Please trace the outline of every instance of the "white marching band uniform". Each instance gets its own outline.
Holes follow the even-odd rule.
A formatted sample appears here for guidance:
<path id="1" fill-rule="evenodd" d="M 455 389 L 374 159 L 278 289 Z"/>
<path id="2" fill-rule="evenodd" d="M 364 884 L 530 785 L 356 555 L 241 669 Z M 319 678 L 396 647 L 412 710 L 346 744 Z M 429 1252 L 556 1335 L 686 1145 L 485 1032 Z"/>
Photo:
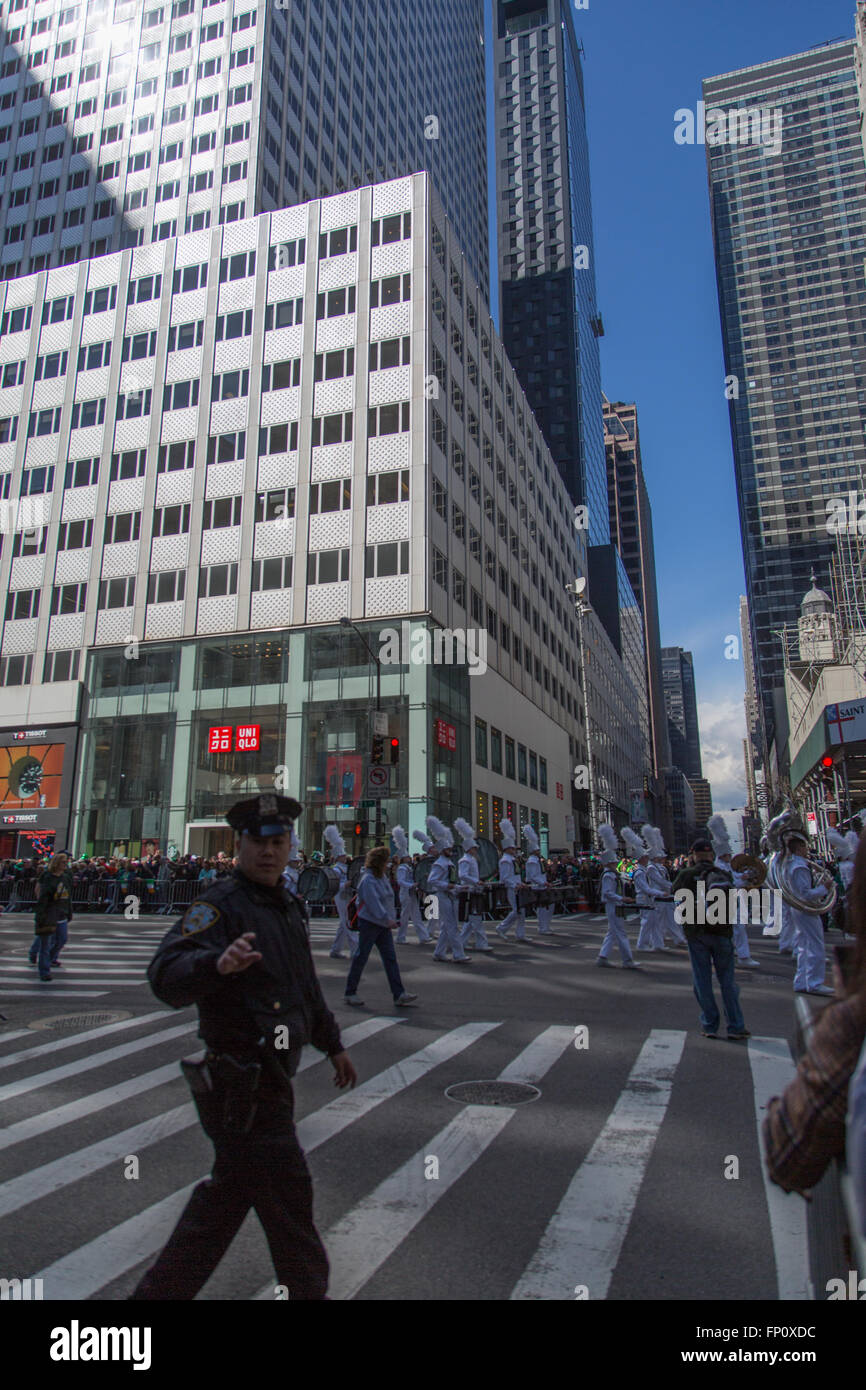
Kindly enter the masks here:
<path id="1" fill-rule="evenodd" d="M 330 848 L 333 861 L 330 866 L 340 879 L 334 898 L 338 916 L 338 928 L 330 950 L 330 955 L 337 958 L 341 957 L 344 946 L 348 946 L 350 952 L 353 956 L 358 948 L 359 938 L 358 933 L 349 931 L 347 914 L 348 904 L 352 895 L 352 889 L 348 875 L 348 864 L 344 861 L 346 857 L 345 843 L 336 826 L 331 824 L 325 828 L 325 838 Z"/>
<path id="2" fill-rule="evenodd" d="M 461 933 L 461 945 L 471 945 L 474 936 L 476 948 L 482 951 L 492 951 L 484 931 L 482 914 L 472 911 L 472 904 L 470 900 L 466 921 Z M 458 884 L 467 889 L 470 897 L 472 892 L 480 883 L 480 871 L 478 861 L 468 850 L 458 861 Z"/>
<path id="3" fill-rule="evenodd" d="M 656 901 L 654 907 L 654 939 L 658 948 L 664 948 L 666 933 L 678 944 L 686 944 L 686 939 L 682 928 L 675 918 L 675 904 L 672 899 L 672 883 L 669 875 L 661 860 L 654 859 L 647 868 L 646 875 L 649 887 L 657 891 L 660 898 L 671 898 L 671 901 Z"/>
<path id="4" fill-rule="evenodd" d="M 444 851 L 453 847 L 453 834 L 433 816 L 426 819 L 428 831 L 433 835 L 435 848 L 440 851 L 429 872 L 426 887 L 427 891 L 434 894 L 437 900 L 439 921 L 439 936 L 433 956 L 433 960 L 444 960 L 450 952 L 454 961 L 464 961 L 468 960 L 461 941 L 456 909 L 454 889 L 450 882 L 451 860 Z"/>
<path id="5" fill-rule="evenodd" d="M 523 829 L 523 834 L 527 842 L 528 854 L 525 869 L 525 882 L 539 894 L 548 889 L 548 881 L 541 864 L 538 836 L 534 828 L 528 824 Z M 550 905 L 535 907 L 539 934 L 548 934 L 551 929 L 550 924 L 553 914 L 552 901 Z"/>
<path id="6" fill-rule="evenodd" d="M 618 946 L 623 964 L 633 963 L 633 959 L 623 920 L 617 916 L 616 907 L 624 903 L 625 899 L 618 891 L 618 877 L 614 868 L 607 864 L 603 870 L 600 887 L 600 896 L 607 920 L 607 931 L 599 953 L 599 959 L 606 961 L 614 944 Z"/>
<path id="7" fill-rule="evenodd" d="M 810 992 L 824 985 L 826 972 L 826 952 L 823 925 L 820 915 L 802 911 L 783 901 L 783 938 L 787 928 L 792 937 L 797 965 L 794 981 L 794 992 Z M 793 854 L 789 856 L 787 877 L 791 888 L 799 899 L 819 904 L 826 896 L 826 887 L 813 887 L 811 871 L 806 860 Z"/>
<path id="8" fill-rule="evenodd" d="M 642 867 L 639 862 L 633 871 L 632 880 L 635 891 L 635 899 L 640 915 L 640 929 L 636 949 L 651 951 L 668 949 L 663 945 L 663 935 L 660 931 L 656 915 L 655 899 L 663 895 L 660 889 L 651 887 L 648 876 L 648 868 Z"/>
<path id="9" fill-rule="evenodd" d="M 406 943 L 408 926 L 411 921 L 419 942 L 429 942 L 431 937 L 424 922 L 414 880 L 413 870 L 410 864 L 402 863 L 397 867 L 396 876 L 400 899 L 399 927 L 395 939 L 398 944 Z"/>
<path id="10" fill-rule="evenodd" d="M 734 889 L 747 889 L 749 885 L 748 874 L 735 871 L 731 866 L 732 848 L 729 833 L 723 817 L 715 813 L 706 824 L 715 854 L 714 867 L 722 871 L 731 880 Z M 732 929 L 732 939 L 737 958 L 741 963 L 753 966 L 759 964 L 752 958 L 747 930 L 748 920 L 748 899 L 744 904 L 737 893 L 732 920 L 728 919 Z"/>
<path id="11" fill-rule="evenodd" d="M 515 834 L 513 825 L 509 820 L 503 819 L 500 824 L 503 843 L 503 853 L 499 860 L 498 872 L 499 882 L 506 887 L 510 910 L 507 916 L 496 928 L 497 934 L 504 938 L 514 924 L 516 939 L 523 940 L 526 935 L 526 925 L 525 912 L 520 905 L 518 894 L 518 887 L 522 882 L 515 860 Z"/>

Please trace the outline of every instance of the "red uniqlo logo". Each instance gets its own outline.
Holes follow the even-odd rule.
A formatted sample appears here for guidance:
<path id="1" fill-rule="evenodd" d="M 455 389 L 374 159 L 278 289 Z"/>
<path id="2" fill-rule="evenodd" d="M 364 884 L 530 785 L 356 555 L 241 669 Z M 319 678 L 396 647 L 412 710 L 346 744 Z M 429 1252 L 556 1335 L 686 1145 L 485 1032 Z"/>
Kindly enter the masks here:
<path id="1" fill-rule="evenodd" d="M 456 727 L 441 719 L 437 719 L 436 724 L 436 735 L 437 745 L 447 748 L 451 750 L 456 750 Z"/>
<path id="2" fill-rule="evenodd" d="M 260 726 L 237 726 L 234 746 L 236 751 L 255 751 L 260 749 Z"/>
<path id="3" fill-rule="evenodd" d="M 564 799 L 564 785 L 558 782 L 556 784 L 556 795 L 557 799 Z"/>
<path id="4" fill-rule="evenodd" d="M 210 727 L 209 734 L 208 750 L 210 753 L 231 752 L 232 734 L 233 730 L 231 725 L 223 727 Z"/>

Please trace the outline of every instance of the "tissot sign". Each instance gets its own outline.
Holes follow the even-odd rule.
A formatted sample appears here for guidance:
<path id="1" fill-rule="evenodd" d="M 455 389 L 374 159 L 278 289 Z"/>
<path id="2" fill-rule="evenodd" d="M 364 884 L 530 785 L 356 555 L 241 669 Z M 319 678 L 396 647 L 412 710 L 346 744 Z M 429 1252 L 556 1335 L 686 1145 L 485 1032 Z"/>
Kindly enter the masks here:
<path id="1" fill-rule="evenodd" d="M 60 846 L 66 844 L 75 764 L 75 750 L 78 732 L 75 726 L 0 730 L 0 833 L 14 835 L 18 830 L 37 831 Z"/>

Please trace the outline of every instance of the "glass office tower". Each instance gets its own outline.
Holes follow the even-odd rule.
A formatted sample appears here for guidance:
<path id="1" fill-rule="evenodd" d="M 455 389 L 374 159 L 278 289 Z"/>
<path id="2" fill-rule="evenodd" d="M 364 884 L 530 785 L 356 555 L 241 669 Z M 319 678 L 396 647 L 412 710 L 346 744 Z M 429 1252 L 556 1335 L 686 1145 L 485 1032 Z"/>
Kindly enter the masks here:
<path id="1" fill-rule="evenodd" d="M 773 691 L 782 686 L 782 650 L 777 631 L 796 618 L 813 569 L 826 587 L 834 537 L 827 531 L 828 499 L 860 488 L 866 453 L 866 286 L 862 275 L 866 240 L 866 199 L 853 42 L 835 42 L 804 53 L 707 80 L 703 86 L 706 105 L 728 112 L 769 108 L 783 117 L 780 153 L 768 145 L 729 142 L 707 146 L 713 229 L 733 446 L 757 687 L 769 743 L 774 732 Z"/>

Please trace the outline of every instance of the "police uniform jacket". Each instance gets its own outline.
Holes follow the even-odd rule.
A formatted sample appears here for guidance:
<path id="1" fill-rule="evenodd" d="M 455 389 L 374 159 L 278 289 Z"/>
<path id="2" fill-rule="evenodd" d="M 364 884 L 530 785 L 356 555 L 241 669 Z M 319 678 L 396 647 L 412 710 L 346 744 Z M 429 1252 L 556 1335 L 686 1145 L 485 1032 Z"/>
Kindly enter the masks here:
<path id="1" fill-rule="evenodd" d="M 310 950 L 303 903 L 280 884 L 273 888 L 256 883 L 237 870 L 202 893 L 167 933 L 147 971 L 155 996 L 174 1009 L 196 1004 L 200 1017 L 199 1035 L 214 1052 L 227 1052 L 241 1061 L 254 1059 L 257 1041 L 263 1037 L 278 1060 L 289 1066 L 288 1055 L 309 1042 L 330 1057 L 343 1050 L 339 1028 L 323 997 Z M 246 969 L 222 976 L 217 970 L 217 960 L 235 939 L 248 931 L 255 931 L 253 947 L 263 958 Z M 275 1028 L 288 1026 L 288 1049 L 275 1046 Z"/>

